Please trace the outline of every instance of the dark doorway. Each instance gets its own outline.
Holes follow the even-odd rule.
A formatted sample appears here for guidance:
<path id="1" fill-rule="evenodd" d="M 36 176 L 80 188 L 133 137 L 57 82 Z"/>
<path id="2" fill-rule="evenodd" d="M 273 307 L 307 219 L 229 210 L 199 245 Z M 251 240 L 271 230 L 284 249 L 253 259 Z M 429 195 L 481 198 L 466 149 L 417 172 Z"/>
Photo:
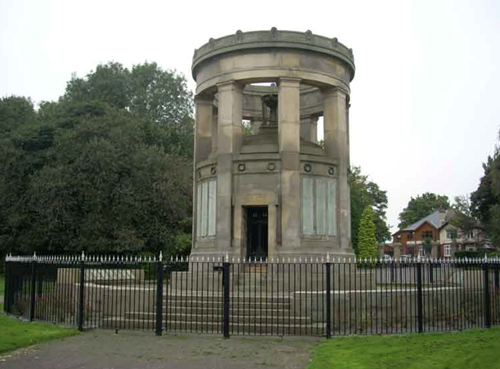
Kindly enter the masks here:
<path id="1" fill-rule="evenodd" d="M 268 254 L 268 209 L 266 205 L 265 207 L 247 207 L 247 257 L 252 259 L 257 258 L 267 258 Z"/>

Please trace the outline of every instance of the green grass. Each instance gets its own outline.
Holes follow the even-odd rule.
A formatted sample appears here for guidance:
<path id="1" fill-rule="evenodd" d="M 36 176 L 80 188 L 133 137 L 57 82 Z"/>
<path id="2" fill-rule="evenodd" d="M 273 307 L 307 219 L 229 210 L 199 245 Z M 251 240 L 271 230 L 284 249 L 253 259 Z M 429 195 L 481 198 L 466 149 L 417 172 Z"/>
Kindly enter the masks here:
<path id="1" fill-rule="evenodd" d="M 0 317 L 0 354 L 4 354 L 7 352 L 20 348 L 29 346 L 51 340 L 72 336 L 78 334 L 77 329 L 64 328 L 48 323 L 40 323 L 34 322 L 30 323 L 21 321 L 15 318 L 1 314 Z M 3 304 L 0 304 L 0 311 L 3 311 Z"/>
<path id="2" fill-rule="evenodd" d="M 0 275 L 0 296 L 4 296 L 5 286 L 5 277 L 4 275 Z"/>
<path id="3" fill-rule="evenodd" d="M 500 328 L 494 328 L 490 330 L 478 330 L 463 332 L 427 334 L 419 334 L 396 336 L 381 336 L 333 338 L 318 345 L 315 350 L 313 358 L 307 369 L 403 369 L 419 369 L 423 368 L 444 369 L 500 369 Z"/>

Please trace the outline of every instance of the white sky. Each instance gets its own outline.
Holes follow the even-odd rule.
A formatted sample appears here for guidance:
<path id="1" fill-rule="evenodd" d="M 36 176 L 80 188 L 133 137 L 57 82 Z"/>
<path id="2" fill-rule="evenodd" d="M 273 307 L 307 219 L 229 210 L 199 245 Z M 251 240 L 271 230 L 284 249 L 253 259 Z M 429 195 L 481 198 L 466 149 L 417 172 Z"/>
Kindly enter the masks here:
<path id="1" fill-rule="evenodd" d="M 74 71 L 81 77 L 102 62 L 117 61 L 128 67 L 146 61 L 155 61 L 165 69 L 175 69 L 185 74 L 193 90 L 195 86 L 190 74 L 193 51 L 212 37 L 216 38 L 242 31 L 277 29 L 303 31 L 310 29 L 313 33 L 337 38 L 354 51 L 357 71 L 351 86 L 351 163 L 362 167 L 364 173 L 389 193 L 388 221 L 393 226 L 398 224 L 397 216 L 412 196 L 429 191 L 453 197 L 475 191 L 483 172 L 481 164 L 494 149 L 500 124 L 500 1 L 403 1 L 276 1 L 104 1 L 0 0 L 0 96 L 17 95 L 29 96 L 36 102 L 58 99 Z"/>

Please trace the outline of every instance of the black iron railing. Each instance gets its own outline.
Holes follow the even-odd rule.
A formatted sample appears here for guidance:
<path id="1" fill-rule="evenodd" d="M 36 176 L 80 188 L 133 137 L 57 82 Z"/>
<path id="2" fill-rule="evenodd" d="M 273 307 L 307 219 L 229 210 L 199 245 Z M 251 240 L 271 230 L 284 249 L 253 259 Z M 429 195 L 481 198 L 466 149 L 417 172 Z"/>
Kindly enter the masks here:
<path id="1" fill-rule="evenodd" d="M 386 334 L 459 330 L 500 325 L 500 259 L 454 260 L 423 260 L 401 261 L 340 259 L 313 259 L 241 260 L 192 258 L 163 260 L 159 258 L 82 256 L 6 257 L 5 312 L 31 320 L 48 321 L 81 329 L 96 328 L 151 330 L 160 335 L 164 332 L 188 332 L 221 334 L 225 337 L 232 335 L 297 335 L 330 336 L 355 334 Z"/>

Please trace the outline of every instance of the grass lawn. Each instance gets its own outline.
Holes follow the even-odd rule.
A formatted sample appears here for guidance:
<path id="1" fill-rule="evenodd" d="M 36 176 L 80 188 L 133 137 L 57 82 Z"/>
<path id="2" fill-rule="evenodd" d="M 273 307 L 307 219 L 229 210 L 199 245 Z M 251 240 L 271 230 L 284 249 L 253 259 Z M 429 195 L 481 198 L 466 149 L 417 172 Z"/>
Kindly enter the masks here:
<path id="1" fill-rule="evenodd" d="M 46 341 L 70 336 L 78 334 L 77 329 L 64 328 L 48 323 L 39 323 L 35 322 L 31 323 L 23 322 L 11 317 L 2 314 L 0 317 L 0 355 L 18 348 L 25 347 Z M 0 311 L 3 311 L 3 304 L 0 304 Z"/>
<path id="2" fill-rule="evenodd" d="M 307 369 L 369 369 L 418 369 L 422 368 L 445 369 L 500 369 L 500 328 L 493 328 L 489 330 L 476 330 L 464 332 L 404 335 L 400 336 L 342 337 L 331 339 L 320 344 L 316 347 L 313 358 Z"/>
<path id="3" fill-rule="evenodd" d="M 5 286 L 5 277 L 4 275 L 0 275 L 0 296 L 4 296 Z"/>

